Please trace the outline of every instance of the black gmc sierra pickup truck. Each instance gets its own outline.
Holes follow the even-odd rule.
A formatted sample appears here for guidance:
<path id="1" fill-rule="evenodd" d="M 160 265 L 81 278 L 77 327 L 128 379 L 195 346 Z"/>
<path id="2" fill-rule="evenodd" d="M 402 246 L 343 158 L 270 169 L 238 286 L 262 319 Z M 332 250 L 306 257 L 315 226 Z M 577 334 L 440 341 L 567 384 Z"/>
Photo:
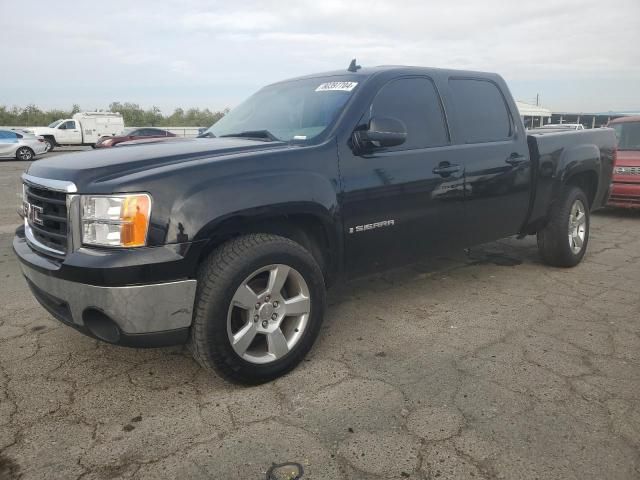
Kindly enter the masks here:
<path id="1" fill-rule="evenodd" d="M 611 129 L 527 134 L 505 82 L 497 74 L 412 67 L 383 67 L 360 69 L 353 64 L 348 70 L 307 76 L 270 85 L 260 90 L 206 131 L 203 138 L 167 140 L 67 155 L 34 162 L 21 179 L 23 225 L 17 229 L 13 245 L 28 284 L 38 301 L 57 319 L 90 336 L 118 345 L 151 346 L 188 343 L 198 363 L 240 383 L 261 383 L 283 374 L 300 362 L 318 335 L 325 309 L 325 289 L 342 278 L 402 265 L 424 256 L 515 235 L 537 235 L 541 258 L 550 265 L 567 268 L 581 262 L 589 240 L 590 212 L 607 201 L 615 152 L 615 135 Z"/>

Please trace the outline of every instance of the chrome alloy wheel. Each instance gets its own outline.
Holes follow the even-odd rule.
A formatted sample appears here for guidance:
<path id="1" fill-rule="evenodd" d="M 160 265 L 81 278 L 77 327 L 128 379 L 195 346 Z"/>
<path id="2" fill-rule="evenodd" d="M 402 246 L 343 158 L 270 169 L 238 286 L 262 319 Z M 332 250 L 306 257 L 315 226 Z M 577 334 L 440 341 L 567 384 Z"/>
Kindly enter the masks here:
<path id="1" fill-rule="evenodd" d="M 569 222 L 569 230 L 568 239 L 571 250 L 575 255 L 579 254 L 583 247 L 586 235 L 587 224 L 587 220 L 584 203 L 578 199 L 573 204 L 571 208 Z"/>
<path id="2" fill-rule="evenodd" d="M 282 264 L 274 264 L 258 269 L 246 278 L 237 289 L 232 299 L 227 318 L 227 331 L 229 340 L 234 351 L 242 358 L 250 363 L 263 364 L 275 361 L 285 356 L 301 339 L 308 324 L 311 307 L 311 303 L 308 285 L 300 273 L 293 268 Z"/>
<path id="3" fill-rule="evenodd" d="M 17 154 L 17 155 L 20 160 L 27 161 L 31 160 L 33 158 L 33 154 L 31 150 L 27 147 L 22 147 L 18 149 Z"/>

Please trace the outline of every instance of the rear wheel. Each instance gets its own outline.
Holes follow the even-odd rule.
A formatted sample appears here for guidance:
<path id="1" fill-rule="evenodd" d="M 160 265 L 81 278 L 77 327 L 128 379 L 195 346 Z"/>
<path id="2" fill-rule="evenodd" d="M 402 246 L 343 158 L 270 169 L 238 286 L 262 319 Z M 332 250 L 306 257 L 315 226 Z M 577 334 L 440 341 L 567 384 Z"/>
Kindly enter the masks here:
<path id="1" fill-rule="evenodd" d="M 32 149 L 28 147 L 21 147 L 17 149 L 16 154 L 16 159 L 18 160 L 25 161 L 29 161 L 33 159 L 35 155 Z"/>
<path id="2" fill-rule="evenodd" d="M 202 265 L 199 272 L 195 316 L 191 330 L 190 347 L 197 361 L 206 368 L 213 369 L 226 378 L 239 383 L 256 384 L 269 381 L 291 370 L 302 360 L 313 344 L 318 334 L 325 310 L 325 287 L 321 270 L 312 255 L 300 245 L 286 238 L 265 234 L 253 234 L 236 238 L 226 243 L 213 252 Z"/>
<path id="3" fill-rule="evenodd" d="M 590 219 L 589 204 L 585 194 L 580 188 L 571 185 L 563 193 L 560 198 L 552 208 L 548 224 L 537 235 L 538 248 L 543 259 L 549 265 L 560 267 L 572 267 L 580 263 L 585 254 L 589 238 Z"/>

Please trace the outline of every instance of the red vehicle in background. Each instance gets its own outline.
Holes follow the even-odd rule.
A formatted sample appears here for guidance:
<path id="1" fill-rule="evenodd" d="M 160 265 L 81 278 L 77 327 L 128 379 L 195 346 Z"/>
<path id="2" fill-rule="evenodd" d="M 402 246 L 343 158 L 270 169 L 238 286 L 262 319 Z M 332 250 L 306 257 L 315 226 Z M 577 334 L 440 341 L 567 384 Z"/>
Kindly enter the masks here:
<path id="1" fill-rule="evenodd" d="M 640 208 L 640 116 L 618 118 L 609 122 L 608 126 L 615 130 L 618 141 L 617 157 L 612 177 L 613 185 L 608 205 L 617 207 Z"/>
<path id="2" fill-rule="evenodd" d="M 127 142 L 134 140 L 144 139 L 177 137 L 177 135 L 166 130 L 156 128 L 146 127 L 144 128 L 135 128 L 125 129 L 122 135 L 114 136 L 104 136 L 99 139 L 95 146 L 97 148 L 101 148 L 112 147 L 120 143 Z"/>

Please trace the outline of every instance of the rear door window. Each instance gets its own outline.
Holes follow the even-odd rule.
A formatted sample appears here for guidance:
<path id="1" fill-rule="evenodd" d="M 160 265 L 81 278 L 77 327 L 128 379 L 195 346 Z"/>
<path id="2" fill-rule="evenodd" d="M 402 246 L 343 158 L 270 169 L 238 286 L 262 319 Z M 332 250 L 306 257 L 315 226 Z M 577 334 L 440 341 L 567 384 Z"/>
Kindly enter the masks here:
<path id="1" fill-rule="evenodd" d="M 137 135 L 142 136 L 157 136 L 162 134 L 161 130 L 150 128 L 144 128 L 146 129 L 141 129 Z"/>
<path id="2" fill-rule="evenodd" d="M 0 140 L 4 140 L 3 144 L 4 143 L 13 143 L 18 137 L 16 133 L 14 132 L 4 130 L 0 130 Z"/>
<path id="3" fill-rule="evenodd" d="M 508 108 L 504 98 L 497 85 L 490 81 L 474 79 L 449 79 L 449 85 L 452 92 L 454 108 L 463 143 L 477 143 L 492 142 L 508 140 L 512 135 L 513 130 L 512 123 Z"/>

